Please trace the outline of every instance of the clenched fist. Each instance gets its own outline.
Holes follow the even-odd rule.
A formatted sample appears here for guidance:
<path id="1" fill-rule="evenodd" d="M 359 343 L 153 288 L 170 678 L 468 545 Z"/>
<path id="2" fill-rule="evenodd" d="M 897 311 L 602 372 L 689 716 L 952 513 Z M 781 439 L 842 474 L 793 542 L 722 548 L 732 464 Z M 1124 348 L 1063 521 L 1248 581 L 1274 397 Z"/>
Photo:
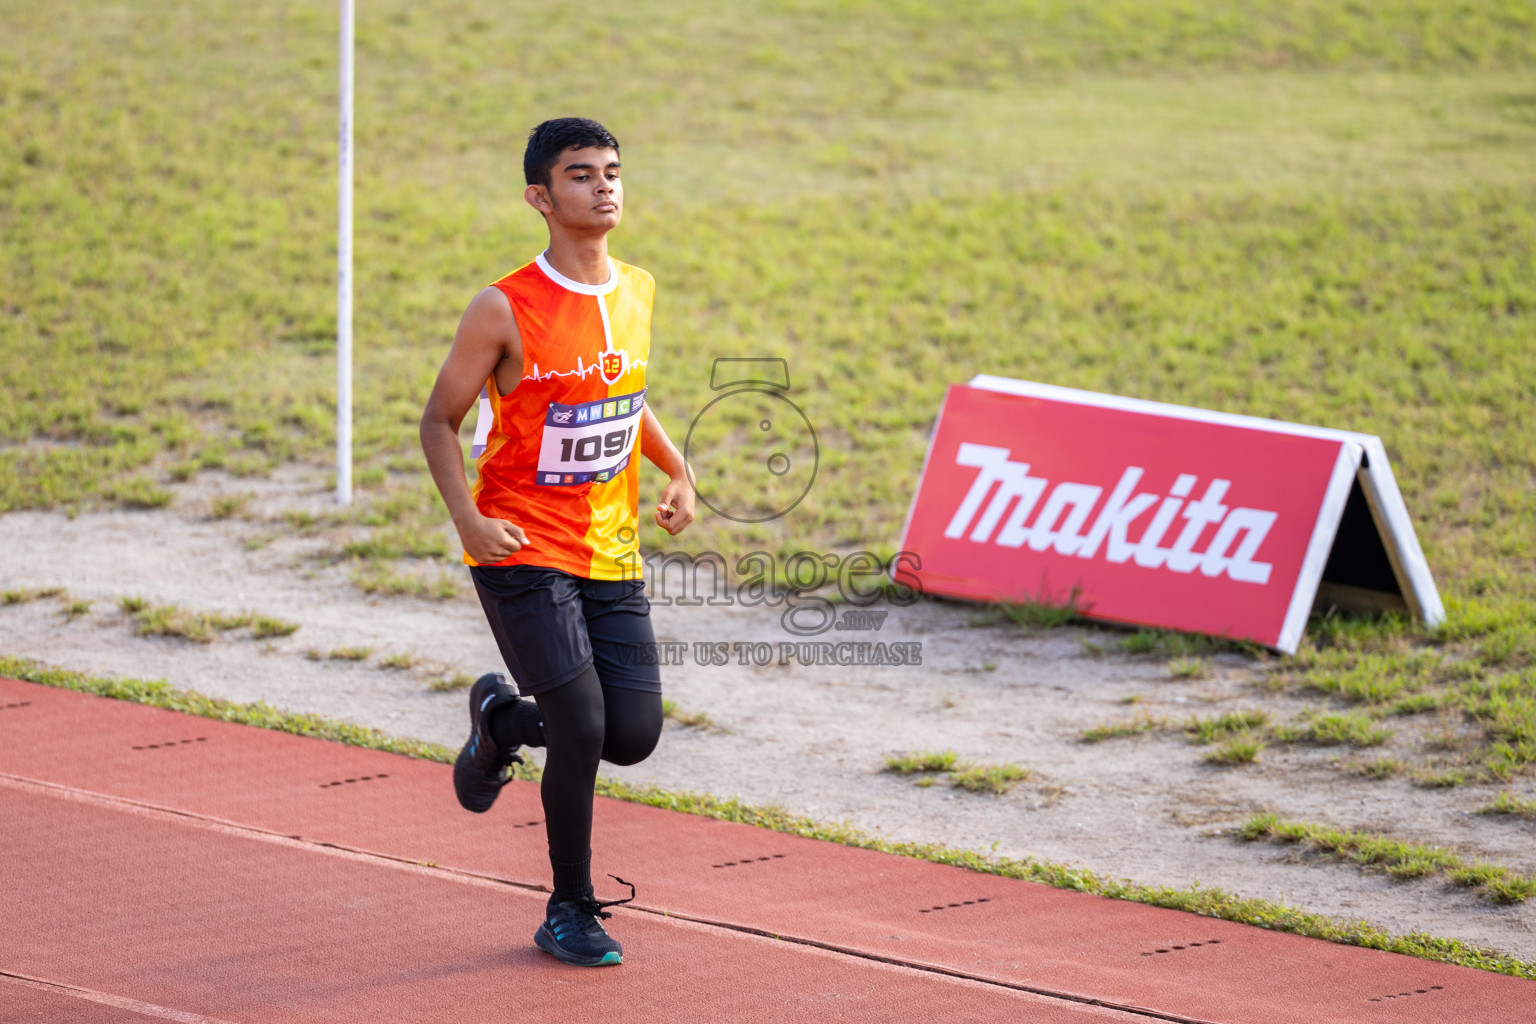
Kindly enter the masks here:
<path id="1" fill-rule="evenodd" d="M 476 562 L 482 564 L 495 564 L 517 552 L 529 543 L 522 528 L 506 520 L 490 518 L 476 513 L 462 522 L 455 522 L 464 550 Z"/>
<path id="2" fill-rule="evenodd" d="M 661 501 L 656 507 L 655 522 L 670 534 L 675 536 L 684 530 L 695 519 L 695 508 L 693 487 L 686 476 L 679 476 L 673 478 L 664 490 Z"/>

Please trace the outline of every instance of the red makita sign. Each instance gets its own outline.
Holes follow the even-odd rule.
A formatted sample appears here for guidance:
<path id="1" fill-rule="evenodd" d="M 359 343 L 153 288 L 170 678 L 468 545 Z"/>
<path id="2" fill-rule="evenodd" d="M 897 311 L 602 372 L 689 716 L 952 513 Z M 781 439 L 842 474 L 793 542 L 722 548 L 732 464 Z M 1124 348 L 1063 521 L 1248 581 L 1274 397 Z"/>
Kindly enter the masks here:
<path id="1" fill-rule="evenodd" d="M 970 386 L 952 385 L 938 422 L 901 545 L 921 560 L 913 574 L 926 592 L 984 600 L 1068 600 L 1073 594 L 1088 617 L 1249 639 L 1290 652 L 1295 649 L 1330 555 L 1337 529 L 1368 449 L 1381 449 L 1376 438 L 994 378 L 979 378 Z M 1372 583 L 1372 591 L 1412 592 L 1422 613 L 1439 614 L 1438 598 L 1410 578 L 1408 588 Z M 1423 561 L 1415 542 L 1391 561 Z M 1372 508 L 1387 505 L 1376 480 L 1369 496 Z M 1384 450 L 1377 457 L 1390 482 Z M 1401 503 L 1393 484 L 1387 497 Z"/>

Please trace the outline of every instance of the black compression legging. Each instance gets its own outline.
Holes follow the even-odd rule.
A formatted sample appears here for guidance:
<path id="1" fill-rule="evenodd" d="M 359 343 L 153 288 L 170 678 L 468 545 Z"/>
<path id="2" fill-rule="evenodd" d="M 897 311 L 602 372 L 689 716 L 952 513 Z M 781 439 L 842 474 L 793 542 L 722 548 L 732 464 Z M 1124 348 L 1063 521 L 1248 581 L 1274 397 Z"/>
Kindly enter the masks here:
<path id="1" fill-rule="evenodd" d="M 600 759 L 623 766 L 641 762 L 653 751 L 661 734 L 663 719 L 661 694 L 602 685 L 595 669 L 590 666 L 574 680 L 535 697 L 542 717 L 546 752 L 541 789 L 551 860 L 575 863 L 589 857 L 592 826 L 593 791 Z"/>

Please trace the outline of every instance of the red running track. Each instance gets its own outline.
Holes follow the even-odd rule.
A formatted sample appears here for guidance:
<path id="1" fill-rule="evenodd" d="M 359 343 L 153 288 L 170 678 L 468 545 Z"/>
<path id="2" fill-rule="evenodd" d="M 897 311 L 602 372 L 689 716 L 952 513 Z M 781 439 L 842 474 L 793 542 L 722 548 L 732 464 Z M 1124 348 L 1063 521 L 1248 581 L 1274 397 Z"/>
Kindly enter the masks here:
<path id="1" fill-rule="evenodd" d="M 624 1021 L 943 1020 L 1287 1022 L 1529 1022 L 1536 1019 L 1536 985 L 1519 979 L 1304 938 L 609 800 L 598 800 L 594 866 L 639 883 L 637 910 L 619 909 L 609 927 L 626 944 L 625 966 L 598 970 L 565 968 L 532 947 L 548 869 L 536 786 L 514 782 L 484 817 L 457 808 L 448 766 L 0 679 L 0 1022 L 283 1022 L 515 1020 Z"/>

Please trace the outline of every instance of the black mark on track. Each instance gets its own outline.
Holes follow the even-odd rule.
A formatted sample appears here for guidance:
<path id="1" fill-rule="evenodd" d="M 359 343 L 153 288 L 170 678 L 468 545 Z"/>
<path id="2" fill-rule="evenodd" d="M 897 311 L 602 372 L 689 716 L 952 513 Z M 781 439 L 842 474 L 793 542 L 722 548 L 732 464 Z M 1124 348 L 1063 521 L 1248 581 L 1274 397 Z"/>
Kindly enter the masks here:
<path id="1" fill-rule="evenodd" d="M 1220 944 L 1221 940 L 1211 939 L 1203 941 L 1191 942 L 1185 944 L 1162 947 L 1149 952 L 1143 952 L 1139 955 L 1146 957 L 1207 946 Z"/>
<path id="2" fill-rule="evenodd" d="M 1417 995 L 1424 995 L 1431 992 L 1443 990 L 1443 986 L 1438 985 L 1434 985 L 1427 988 L 1420 988 L 1415 990 L 1375 997 L 1371 997 L 1368 1001 L 1377 1002 L 1406 998 Z"/>
<path id="3" fill-rule="evenodd" d="M 137 751 L 157 749 L 167 749 L 183 745 L 207 742 L 207 737 L 195 737 L 197 738 L 166 741 L 158 743 L 135 745 L 131 748 Z"/>
<path id="4" fill-rule="evenodd" d="M 923 908 L 918 911 L 920 913 L 930 913 L 938 911 L 990 902 L 992 898 L 986 897 L 970 900 L 966 900 L 945 905 L 938 905 L 928 908 Z"/>
<path id="5" fill-rule="evenodd" d="M 0 710 L 8 710 L 30 706 L 31 702 L 29 701 L 22 701 L 18 702 L 15 702 L 0 704 Z"/>
<path id="6" fill-rule="evenodd" d="M 775 854 L 770 856 L 760 856 L 755 858 L 749 857 L 734 861 L 719 863 L 712 865 L 713 868 L 723 868 L 750 864 L 784 858 L 787 855 L 781 854 Z"/>
<path id="7" fill-rule="evenodd" d="M 388 778 L 387 773 L 377 773 L 379 774 L 347 778 L 326 783 L 320 784 L 320 788 L 326 788 L 382 779 Z"/>

